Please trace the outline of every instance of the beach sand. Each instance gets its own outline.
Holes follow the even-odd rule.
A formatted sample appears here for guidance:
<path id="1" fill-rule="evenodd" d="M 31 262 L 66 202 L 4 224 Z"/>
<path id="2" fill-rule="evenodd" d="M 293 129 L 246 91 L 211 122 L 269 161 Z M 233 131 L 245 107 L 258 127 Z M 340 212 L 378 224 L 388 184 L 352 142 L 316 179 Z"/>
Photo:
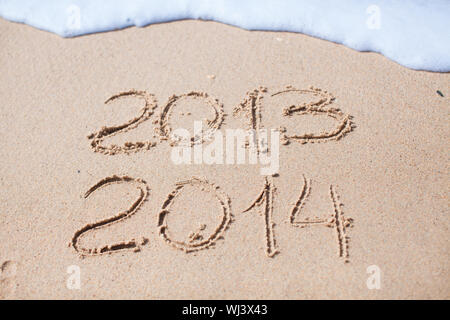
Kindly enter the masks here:
<path id="1" fill-rule="evenodd" d="M 361 53 L 336 44 L 299 34 L 274 32 L 251 32 L 213 22 L 181 21 L 67 39 L 23 25 L 0 20 L 0 136 L 0 297 L 4 299 L 80 299 L 103 298 L 174 299 L 330 299 L 450 298 L 448 195 L 449 75 L 409 70 L 375 53 Z M 223 108 L 224 118 L 218 130 L 253 127 L 248 111 L 233 113 L 250 91 L 259 127 L 287 129 L 281 146 L 279 175 L 264 177 L 258 164 L 173 164 L 170 141 L 161 140 L 161 114 L 173 94 L 179 96 L 193 92 L 200 93 L 177 101 L 166 125 L 191 128 L 193 120 L 214 119 L 214 111 Z M 136 119 L 128 128 L 111 135 L 112 128 Z M 303 103 L 305 107 L 286 115 L 282 110 Z M 124 97 L 103 103 L 123 91 Z M 288 86 L 305 91 L 283 92 Z M 244 213 L 261 194 L 260 202 Z M 318 131 L 317 138 L 304 134 Z M 80 274 L 79 290 L 75 277 Z M 139 112 L 148 101 L 144 114 Z"/>

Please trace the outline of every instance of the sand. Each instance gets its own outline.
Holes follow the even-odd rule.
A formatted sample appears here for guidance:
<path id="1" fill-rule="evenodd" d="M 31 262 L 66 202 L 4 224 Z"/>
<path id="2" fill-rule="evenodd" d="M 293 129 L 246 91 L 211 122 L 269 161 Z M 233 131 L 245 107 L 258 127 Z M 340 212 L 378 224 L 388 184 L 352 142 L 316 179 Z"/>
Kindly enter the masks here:
<path id="1" fill-rule="evenodd" d="M 181 21 L 67 39 L 23 25 L 0 20 L 0 95 L 1 99 L 0 154 L 0 298 L 5 299 L 80 299 L 105 298 L 172 299 L 375 299 L 450 298 L 448 197 L 449 75 L 408 70 L 376 53 L 359 53 L 343 46 L 299 34 L 266 32 L 251 32 L 213 22 Z M 280 133 L 280 168 L 278 174 L 262 176 L 258 164 L 173 164 L 170 151 L 178 144 L 168 134 L 178 127 L 191 128 L 194 120 L 202 120 L 213 129 L 277 128 Z"/>

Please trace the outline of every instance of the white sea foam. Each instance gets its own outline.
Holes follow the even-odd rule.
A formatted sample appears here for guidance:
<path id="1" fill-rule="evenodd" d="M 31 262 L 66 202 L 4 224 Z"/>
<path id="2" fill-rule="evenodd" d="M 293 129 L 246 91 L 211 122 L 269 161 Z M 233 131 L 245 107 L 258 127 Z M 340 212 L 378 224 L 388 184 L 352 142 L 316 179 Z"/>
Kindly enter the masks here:
<path id="1" fill-rule="evenodd" d="M 298 32 L 343 44 L 356 50 L 380 52 L 387 57 L 407 67 L 414 69 L 445 72 L 450 71 L 450 0 L 262 0 L 92 0 L 0 0 L 0 16 L 8 20 L 25 23 L 38 28 L 53 32 L 64 37 L 71 37 L 85 34 L 119 29 L 135 25 L 140 27 L 155 23 L 186 19 L 213 20 L 251 30 L 262 30 Z"/>

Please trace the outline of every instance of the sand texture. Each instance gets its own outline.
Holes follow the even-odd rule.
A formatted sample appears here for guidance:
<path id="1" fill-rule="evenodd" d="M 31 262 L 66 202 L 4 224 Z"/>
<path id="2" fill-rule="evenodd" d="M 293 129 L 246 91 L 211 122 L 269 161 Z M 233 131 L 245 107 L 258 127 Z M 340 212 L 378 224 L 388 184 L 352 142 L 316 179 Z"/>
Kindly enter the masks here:
<path id="1" fill-rule="evenodd" d="M 293 33 L 251 32 L 213 22 L 181 21 L 67 39 L 23 25 L 0 20 L 0 299 L 82 299 L 99 298 L 180 299 L 321 299 L 450 298 L 449 187 L 449 74 L 411 71 L 375 53 L 361 53 L 333 43 Z M 212 130 L 276 128 L 280 134 L 279 174 L 264 176 L 256 164 L 176 164 L 171 161 L 171 150 L 181 142 L 170 134 L 177 128 L 191 128 L 196 119 Z M 381 271 L 380 289 L 368 289 L 368 269 Z M 207 147 L 211 137 L 192 137 L 190 145 Z M 80 289 L 70 285 L 74 269 L 80 272 Z"/>

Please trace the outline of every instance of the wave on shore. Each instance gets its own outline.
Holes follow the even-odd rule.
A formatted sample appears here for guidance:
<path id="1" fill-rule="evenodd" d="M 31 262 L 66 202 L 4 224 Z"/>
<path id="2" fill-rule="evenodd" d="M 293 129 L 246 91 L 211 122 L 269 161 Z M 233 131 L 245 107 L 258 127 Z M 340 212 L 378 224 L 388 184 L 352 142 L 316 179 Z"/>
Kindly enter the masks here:
<path id="1" fill-rule="evenodd" d="M 212 20 L 251 30 L 282 31 L 297 32 L 342 44 L 359 51 L 369 51 L 378 52 L 404 66 L 412 69 L 445 72 L 450 71 L 450 43 L 449 39 L 450 19 L 450 0 L 411 0 L 407 1 L 377 0 L 324 0 L 320 1 L 296 0 L 219 0 L 215 1 L 203 0 L 155 0 L 151 1 L 135 0 L 122 1 L 116 0 L 0 0 L 0 16 L 8 20 L 24 23 L 66 37 L 72 37 L 92 33 L 114 30 L 132 26 L 142 27 L 151 24 L 186 19 Z"/>

